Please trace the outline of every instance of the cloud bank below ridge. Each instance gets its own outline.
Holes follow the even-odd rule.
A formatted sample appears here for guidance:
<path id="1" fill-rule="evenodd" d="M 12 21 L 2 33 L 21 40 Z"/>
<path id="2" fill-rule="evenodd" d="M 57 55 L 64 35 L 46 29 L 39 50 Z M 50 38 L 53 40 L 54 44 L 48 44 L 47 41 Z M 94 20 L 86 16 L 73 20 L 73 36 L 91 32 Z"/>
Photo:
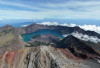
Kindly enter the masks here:
<path id="1" fill-rule="evenodd" d="M 95 36 L 89 36 L 85 34 L 84 35 L 81 33 L 75 32 L 70 35 L 72 35 L 78 38 L 79 39 L 86 41 L 90 41 L 96 43 L 100 42 L 100 39 Z M 68 35 L 67 33 L 66 35 L 62 35 L 65 37 L 69 36 Z"/>
<path id="2" fill-rule="evenodd" d="M 64 23 L 52 22 L 44 22 L 39 24 L 48 25 L 54 25 L 55 26 L 59 25 L 64 26 L 73 27 L 78 26 L 83 29 L 86 30 L 94 31 L 100 34 L 100 26 L 92 25 L 85 25 L 87 24 L 83 25 L 77 25 L 72 23 L 70 24 Z"/>

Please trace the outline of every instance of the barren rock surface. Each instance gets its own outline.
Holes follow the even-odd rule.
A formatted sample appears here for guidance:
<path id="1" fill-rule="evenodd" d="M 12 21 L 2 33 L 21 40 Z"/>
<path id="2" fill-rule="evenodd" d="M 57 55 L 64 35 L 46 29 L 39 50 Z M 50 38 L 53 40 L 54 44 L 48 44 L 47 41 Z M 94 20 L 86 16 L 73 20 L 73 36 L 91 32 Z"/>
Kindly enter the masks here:
<path id="1" fill-rule="evenodd" d="M 50 46 L 40 46 L 36 47 L 31 47 L 15 51 L 16 52 L 5 52 L 0 58 L 0 68 L 90 68 L 89 66 L 82 63 L 83 62 L 78 62 L 77 60 L 73 60 L 73 59 L 67 57 L 63 52 L 58 49 L 56 49 Z"/>

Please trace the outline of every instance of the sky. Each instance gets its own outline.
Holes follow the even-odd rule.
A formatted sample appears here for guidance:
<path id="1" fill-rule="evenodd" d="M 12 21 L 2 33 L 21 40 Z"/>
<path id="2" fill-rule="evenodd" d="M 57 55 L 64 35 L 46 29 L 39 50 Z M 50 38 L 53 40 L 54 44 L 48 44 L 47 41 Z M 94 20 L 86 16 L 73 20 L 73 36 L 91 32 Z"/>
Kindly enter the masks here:
<path id="1" fill-rule="evenodd" d="M 0 0 L 0 20 L 11 19 L 35 19 L 40 18 L 38 19 L 49 18 L 65 19 L 91 19 L 100 20 L 100 0 Z"/>

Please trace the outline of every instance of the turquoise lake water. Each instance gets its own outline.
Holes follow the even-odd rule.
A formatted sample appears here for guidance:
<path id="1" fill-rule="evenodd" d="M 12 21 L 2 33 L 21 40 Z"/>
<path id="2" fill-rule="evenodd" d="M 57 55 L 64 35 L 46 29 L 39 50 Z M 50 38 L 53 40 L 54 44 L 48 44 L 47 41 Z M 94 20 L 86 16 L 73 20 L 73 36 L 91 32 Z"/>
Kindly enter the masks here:
<path id="1" fill-rule="evenodd" d="M 22 34 L 22 37 L 25 42 L 27 42 L 31 40 L 33 36 L 39 35 L 52 34 L 62 39 L 63 38 L 64 38 L 60 32 L 56 30 L 43 29 L 39 30 L 38 30 L 35 32 L 24 34 Z"/>

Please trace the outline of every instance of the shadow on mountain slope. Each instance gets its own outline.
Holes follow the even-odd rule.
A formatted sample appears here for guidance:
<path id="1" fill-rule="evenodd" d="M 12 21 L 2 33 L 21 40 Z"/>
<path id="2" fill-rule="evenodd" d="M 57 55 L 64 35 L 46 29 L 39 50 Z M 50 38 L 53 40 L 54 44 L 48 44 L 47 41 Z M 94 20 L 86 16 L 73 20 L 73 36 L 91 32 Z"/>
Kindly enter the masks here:
<path id="1" fill-rule="evenodd" d="M 93 48 L 86 44 L 82 41 L 71 35 L 70 35 L 66 37 L 57 44 L 58 45 L 57 48 L 65 48 L 63 49 L 67 48 L 76 56 L 84 59 L 91 58 L 100 58 L 97 56 L 100 56 L 100 55 L 97 51 L 96 53 L 96 49 L 95 51 Z"/>

